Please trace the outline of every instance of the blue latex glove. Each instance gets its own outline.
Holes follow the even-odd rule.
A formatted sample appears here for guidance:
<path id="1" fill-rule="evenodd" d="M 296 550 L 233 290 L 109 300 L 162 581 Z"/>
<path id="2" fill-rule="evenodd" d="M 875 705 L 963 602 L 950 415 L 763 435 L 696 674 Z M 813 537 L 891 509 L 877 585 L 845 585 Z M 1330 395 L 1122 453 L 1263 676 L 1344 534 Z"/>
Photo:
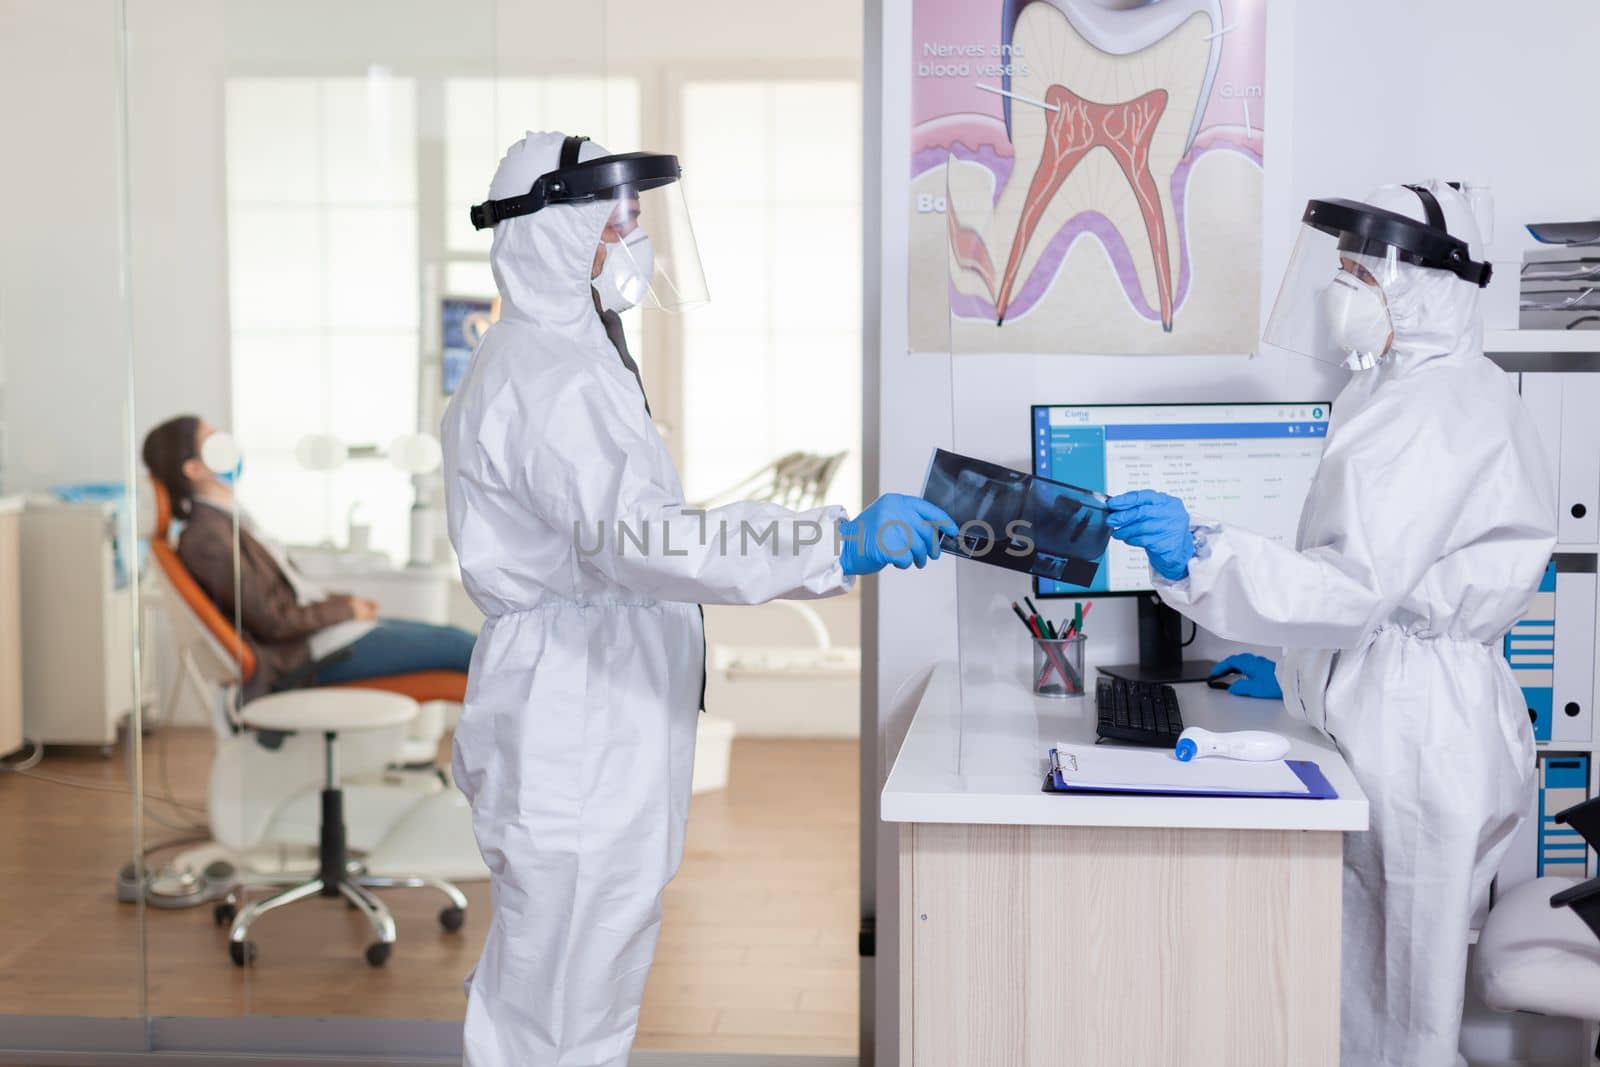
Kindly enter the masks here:
<path id="1" fill-rule="evenodd" d="M 854 519 L 839 523 L 841 542 L 840 561 L 845 573 L 851 575 L 872 574 L 890 565 L 902 569 L 924 567 L 928 560 L 939 557 L 939 532 L 958 534 L 958 528 L 944 510 L 918 497 L 899 494 L 884 494 Z"/>
<path id="2" fill-rule="evenodd" d="M 1108 521 L 1113 537 L 1146 551 L 1151 566 L 1161 577 L 1178 582 L 1188 575 L 1188 561 L 1195 556 L 1195 545 L 1186 508 L 1179 498 L 1148 490 L 1139 490 L 1110 497 L 1107 503 L 1111 510 Z"/>
<path id="3" fill-rule="evenodd" d="M 1259 655 L 1245 653 L 1228 656 L 1218 663 L 1212 672 L 1212 678 L 1236 669 L 1245 676 L 1234 680 L 1227 691 L 1235 695 L 1267 699 L 1282 699 L 1283 693 L 1275 675 L 1275 662 Z"/>

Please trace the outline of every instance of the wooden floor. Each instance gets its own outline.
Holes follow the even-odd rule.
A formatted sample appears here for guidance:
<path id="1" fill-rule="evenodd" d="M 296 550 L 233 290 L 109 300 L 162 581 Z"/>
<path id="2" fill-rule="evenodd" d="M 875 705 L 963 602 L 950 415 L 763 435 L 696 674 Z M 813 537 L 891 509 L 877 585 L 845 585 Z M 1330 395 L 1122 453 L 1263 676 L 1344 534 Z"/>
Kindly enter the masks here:
<path id="1" fill-rule="evenodd" d="M 736 741 L 729 789 L 695 798 L 682 870 L 665 895 L 665 923 L 642 1014 L 638 1048 L 855 1054 L 857 1039 L 857 745 L 851 741 Z M 131 1016 L 140 1014 L 141 935 L 135 907 L 115 902 L 114 871 L 130 858 L 131 797 L 120 757 L 54 749 L 35 771 L 95 788 L 73 788 L 31 776 L 0 774 L 0 1013 Z M 464 884 L 473 909 L 464 932 L 445 934 L 435 920 L 442 900 L 427 891 L 387 891 L 401 938 L 387 967 L 371 969 L 360 954 L 370 937 L 363 918 L 335 902 L 306 901 L 264 918 L 255 929 L 262 959 L 245 971 L 226 958 L 226 932 L 213 926 L 209 907 L 175 910 L 147 909 L 148 1013 L 158 1016 L 265 1014 L 459 1019 L 465 1009 L 461 981 L 478 956 L 490 906 L 487 883 Z M 160 792 L 162 746 L 178 801 L 201 803 L 211 740 L 206 731 L 174 731 L 146 742 L 146 792 Z M 146 819 L 146 842 L 171 839 L 178 833 Z M 168 822 L 195 818 L 197 812 L 151 805 Z"/>

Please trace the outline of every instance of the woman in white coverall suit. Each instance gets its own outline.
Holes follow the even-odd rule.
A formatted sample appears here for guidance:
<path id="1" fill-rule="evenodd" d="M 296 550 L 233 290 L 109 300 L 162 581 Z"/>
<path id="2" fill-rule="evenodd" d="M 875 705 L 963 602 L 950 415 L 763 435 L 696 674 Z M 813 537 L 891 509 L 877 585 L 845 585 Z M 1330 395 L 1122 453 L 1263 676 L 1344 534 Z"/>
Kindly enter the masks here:
<path id="1" fill-rule="evenodd" d="M 1478 235 L 1466 200 L 1445 183 L 1384 187 L 1365 202 L 1311 201 L 1305 217 L 1308 236 L 1338 239 L 1303 265 L 1298 250 L 1264 340 L 1316 355 L 1292 336 L 1314 324 L 1355 372 L 1333 405 L 1325 451 L 1304 508 L 1294 549 L 1227 524 L 1189 518 L 1181 502 L 1159 493 L 1135 492 L 1112 498 L 1114 535 L 1147 549 L 1161 599 L 1223 638 L 1285 647 L 1273 685 L 1270 660 L 1235 657 L 1247 677 L 1235 684 L 1250 695 L 1276 695 L 1334 738 L 1370 801 L 1370 831 L 1345 837 L 1341 1062 L 1348 1067 L 1450 1067 L 1457 1064 L 1469 928 L 1520 820 L 1532 807 L 1534 749 L 1526 703 L 1502 654 L 1502 638 L 1529 605 L 1554 544 L 1554 508 L 1547 466 L 1535 427 L 1508 377 L 1484 356 L 1477 300 L 1488 269 L 1470 255 Z M 1315 292 L 1319 310 L 1295 305 L 1300 291 Z M 1295 279 L 1300 265 L 1311 266 L 1313 290 Z"/>
<path id="2" fill-rule="evenodd" d="M 651 205 L 652 192 L 677 191 L 677 160 L 670 156 L 612 156 L 580 138 L 533 132 L 507 152 L 473 221 L 494 228 L 491 262 L 502 299 L 502 318 L 485 334 L 443 424 L 450 534 L 469 595 L 488 618 L 474 650 L 464 714 L 455 738 L 455 779 L 472 804 L 475 834 L 492 876 L 493 918 L 481 959 L 469 980 L 464 1054 L 471 1067 L 582 1067 L 626 1064 L 659 925 L 661 895 L 681 859 L 705 662 L 700 602 L 742 603 L 833 595 L 883 565 L 920 566 L 937 554 L 935 526 L 955 527 L 934 507 L 908 497 L 882 497 L 853 522 L 837 507 L 798 513 L 770 504 L 740 503 L 702 513 L 685 510 L 680 482 L 651 418 L 614 313 L 646 296 L 694 295 L 684 234 L 666 232 L 682 203 Z"/>

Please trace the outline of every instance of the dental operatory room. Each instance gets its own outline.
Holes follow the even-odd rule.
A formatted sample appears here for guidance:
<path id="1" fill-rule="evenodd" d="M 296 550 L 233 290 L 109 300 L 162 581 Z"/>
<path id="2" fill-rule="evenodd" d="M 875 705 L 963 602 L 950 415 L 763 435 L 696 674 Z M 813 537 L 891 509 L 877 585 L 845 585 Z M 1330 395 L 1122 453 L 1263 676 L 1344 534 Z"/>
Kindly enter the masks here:
<path id="1" fill-rule="evenodd" d="M 524 1067 L 1600 1067 L 1600 138 L 1589 116 L 1600 8 L 1589 0 L 813 0 L 0 0 L 0 1064 Z"/>

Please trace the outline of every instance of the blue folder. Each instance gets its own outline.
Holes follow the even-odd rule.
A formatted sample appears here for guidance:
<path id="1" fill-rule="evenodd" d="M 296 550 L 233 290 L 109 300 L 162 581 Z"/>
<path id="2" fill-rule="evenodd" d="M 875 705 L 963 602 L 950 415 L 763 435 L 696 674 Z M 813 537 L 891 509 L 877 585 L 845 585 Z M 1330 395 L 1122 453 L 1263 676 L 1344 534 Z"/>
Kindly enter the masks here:
<path id="1" fill-rule="evenodd" d="M 1230 791 L 1226 792 L 1185 790 L 1162 787 L 1104 787 L 1090 788 L 1075 786 L 1063 780 L 1056 764 L 1056 751 L 1053 747 L 1049 753 L 1050 769 L 1045 777 L 1042 791 L 1047 793 L 1089 795 L 1127 795 L 1315 799 L 1337 799 L 1338 795 L 1314 761 L 1286 760 L 1285 765 L 1306 785 L 1308 792 L 1298 793 L 1275 791 Z"/>

